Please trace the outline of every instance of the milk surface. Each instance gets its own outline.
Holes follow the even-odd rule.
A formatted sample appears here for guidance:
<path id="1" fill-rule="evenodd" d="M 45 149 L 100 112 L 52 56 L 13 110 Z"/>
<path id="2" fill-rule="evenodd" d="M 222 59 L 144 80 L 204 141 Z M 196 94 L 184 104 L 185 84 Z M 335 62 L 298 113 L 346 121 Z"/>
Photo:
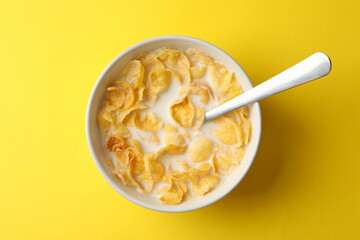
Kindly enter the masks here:
<path id="1" fill-rule="evenodd" d="M 183 136 L 188 146 L 187 151 L 182 155 L 163 155 L 157 160 L 163 163 L 166 172 L 169 165 L 173 171 L 183 171 L 182 167 L 175 161 L 185 161 L 189 167 L 196 167 L 200 163 L 194 163 L 190 161 L 189 150 L 192 142 L 202 137 L 206 137 L 210 139 L 214 142 L 220 145 L 224 145 L 214 137 L 211 132 L 215 127 L 215 123 L 209 122 L 205 122 L 198 131 L 191 128 L 184 128 L 190 136 L 190 140 Z M 173 120 L 170 114 L 170 107 L 174 102 L 183 97 L 178 94 L 183 85 L 178 84 L 174 76 L 168 89 L 162 93 L 159 94 L 155 103 L 153 106 L 145 101 L 143 102 L 150 107 L 145 110 L 154 112 L 162 121 L 165 124 L 171 124 L 178 129 L 178 133 L 182 135 L 181 127 Z M 140 130 L 134 127 L 127 127 L 131 134 L 131 138 L 137 140 L 140 144 L 141 148 L 144 153 L 152 152 L 155 153 L 162 148 L 165 147 L 164 132 L 163 128 L 157 131 L 155 131 L 161 143 L 155 143 L 148 140 L 153 133 Z M 199 101 L 201 97 L 193 94 L 188 96 L 196 108 L 200 105 L 205 111 L 205 112 L 210 110 L 219 104 L 210 96 L 210 101 L 206 105 Z M 205 76 L 203 78 L 194 80 L 192 81 L 199 81 L 208 84 L 213 90 L 213 85 L 207 69 Z M 109 158 L 111 158 L 114 164 L 117 159 L 113 153 L 108 153 Z M 154 185 L 154 190 L 161 188 L 164 184 L 158 183 Z M 149 194 L 159 199 L 161 194 L 158 194 L 153 191 Z M 192 187 L 188 187 L 189 191 L 191 192 Z M 210 162 L 210 159 L 204 162 Z"/>

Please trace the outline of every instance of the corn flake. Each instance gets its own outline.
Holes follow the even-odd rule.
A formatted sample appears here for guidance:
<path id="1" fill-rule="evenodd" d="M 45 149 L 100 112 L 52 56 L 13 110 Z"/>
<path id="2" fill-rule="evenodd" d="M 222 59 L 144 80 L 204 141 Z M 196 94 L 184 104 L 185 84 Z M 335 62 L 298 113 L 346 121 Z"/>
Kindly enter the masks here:
<path id="1" fill-rule="evenodd" d="M 120 136 L 124 138 L 130 138 L 131 136 L 131 135 L 127 127 L 124 126 L 119 124 L 120 125 L 116 125 L 113 129 L 113 133 L 115 133 L 115 134 Z"/>
<path id="2" fill-rule="evenodd" d="M 133 153 L 128 150 L 117 149 L 113 151 L 118 160 L 117 163 L 121 163 L 123 166 L 127 167 L 132 159 L 134 158 Z"/>
<path id="3" fill-rule="evenodd" d="M 100 111 L 98 115 L 98 122 L 105 137 L 110 130 L 111 126 L 116 120 L 115 114 L 112 111 L 109 107 L 103 107 Z"/>
<path id="4" fill-rule="evenodd" d="M 238 144 L 240 147 L 242 143 L 242 132 L 240 127 L 236 121 L 232 118 L 224 116 L 222 116 L 218 118 L 213 121 L 218 123 L 218 127 L 212 131 L 212 134 L 221 142 L 228 145 L 233 145 Z"/>
<path id="5" fill-rule="evenodd" d="M 207 68 L 204 66 L 198 66 L 194 67 L 191 67 L 190 70 L 191 77 L 194 79 L 199 79 L 205 76 L 206 70 Z"/>
<path id="6" fill-rule="evenodd" d="M 190 167 L 189 169 L 189 173 L 195 175 L 203 175 L 208 173 L 211 169 L 212 165 L 208 163 L 202 163 L 197 167 L 199 168 L 194 168 Z"/>
<path id="7" fill-rule="evenodd" d="M 120 149 L 124 149 L 126 147 L 126 143 L 125 139 L 118 135 L 113 134 L 111 135 L 110 135 L 106 143 L 106 149 L 109 151 L 114 151 Z"/>
<path id="8" fill-rule="evenodd" d="M 139 88 L 143 82 L 144 76 L 144 71 L 145 71 L 143 66 L 139 60 L 132 60 L 126 65 L 120 73 L 119 75 L 119 79 L 122 81 L 126 81 L 130 83 L 134 90 L 135 89 Z"/>
<path id="9" fill-rule="evenodd" d="M 198 183 L 193 187 L 193 192 L 197 195 L 201 196 L 206 194 L 212 190 L 217 186 L 220 181 L 220 178 L 216 176 L 211 175 L 207 175 L 203 177 L 202 177 Z"/>
<path id="10" fill-rule="evenodd" d="M 156 158 L 161 155 L 163 154 L 176 155 L 180 155 L 185 153 L 187 149 L 187 145 L 182 146 L 178 146 L 173 144 L 169 144 L 159 150 L 156 155 Z"/>
<path id="11" fill-rule="evenodd" d="M 135 98 L 134 93 L 134 91 L 128 82 L 124 81 L 116 81 L 114 86 L 107 88 L 108 92 L 104 100 L 105 104 L 110 107 L 114 110 L 116 109 L 121 111 L 129 109 L 134 103 Z"/>
<path id="12" fill-rule="evenodd" d="M 197 81 L 195 81 L 191 83 L 191 86 L 195 88 L 201 88 L 207 90 L 207 91 L 212 98 L 214 99 L 214 94 L 210 86 L 207 84 L 203 82 Z"/>
<path id="13" fill-rule="evenodd" d="M 157 57 L 156 53 L 152 52 L 148 53 L 141 54 L 137 59 L 143 64 L 145 70 L 152 70 L 153 68 L 157 68 L 164 67 L 164 65 Z"/>
<path id="14" fill-rule="evenodd" d="M 201 138 L 193 142 L 191 146 L 189 151 L 190 153 L 190 160 L 193 162 L 201 162 L 205 161 L 209 159 L 212 153 L 214 144 L 213 143 L 209 138 L 204 138 Z"/>
<path id="15" fill-rule="evenodd" d="M 181 132 L 183 136 L 184 136 L 189 140 L 191 140 L 189 133 L 184 129 L 182 129 Z"/>
<path id="16" fill-rule="evenodd" d="M 189 60 L 186 55 L 182 51 L 171 49 L 160 49 L 157 51 L 158 59 L 161 61 L 176 73 L 176 74 L 179 78 L 180 82 L 178 83 L 183 84 L 190 84 L 190 80 L 191 82 L 189 67 L 190 69 L 190 64 Z"/>
<path id="17" fill-rule="evenodd" d="M 168 173 L 170 177 L 174 180 L 179 182 L 180 181 L 184 181 L 186 178 L 186 172 L 176 171 L 172 171 L 170 165 L 168 165 Z"/>
<path id="18" fill-rule="evenodd" d="M 195 121 L 194 121 L 195 123 L 193 127 L 191 128 L 194 130 L 199 130 L 203 124 L 205 120 L 205 112 L 203 108 L 199 106 L 200 107 L 196 108 L 196 112 Z"/>
<path id="19" fill-rule="evenodd" d="M 185 144 L 185 140 L 183 136 L 181 136 L 178 132 L 177 134 L 177 130 L 173 125 L 169 124 L 166 124 L 164 128 L 165 134 L 165 144 L 169 145 L 172 144 L 177 145 L 181 145 Z"/>
<path id="20" fill-rule="evenodd" d="M 149 138 L 148 137 L 148 141 L 153 142 L 157 144 L 160 144 L 160 140 L 157 134 L 155 133 L 157 132 L 153 132 Z"/>
<path id="21" fill-rule="evenodd" d="M 124 185 L 131 187 L 136 187 L 134 183 L 131 180 L 129 176 L 129 175 L 125 169 L 117 169 L 119 170 L 114 170 L 114 172 L 113 172 L 115 176 L 119 178 Z"/>
<path id="22" fill-rule="evenodd" d="M 147 99 L 150 103 L 154 104 L 159 94 L 167 90 L 171 83 L 172 75 L 171 77 L 171 72 L 164 68 L 155 68 L 150 74 L 147 87 L 145 90 L 145 94 Z"/>
<path id="23" fill-rule="evenodd" d="M 179 99 L 172 104 L 170 108 L 170 113 L 175 122 L 181 126 L 181 127 L 186 128 L 191 126 L 195 116 L 195 107 L 187 95 L 186 97 Z"/>
<path id="24" fill-rule="evenodd" d="M 241 88 L 238 82 L 236 81 L 234 73 L 230 72 L 227 71 L 223 64 L 217 63 L 213 64 L 209 66 L 209 71 L 212 82 L 215 90 L 219 96 L 219 98 L 224 100 L 225 101 L 229 100 L 235 97 L 240 95 L 242 92 Z"/>
<path id="25" fill-rule="evenodd" d="M 134 151 L 141 157 L 143 156 L 143 152 L 141 148 L 140 143 L 134 139 L 130 139 L 128 140 L 129 144 L 129 148 L 130 148 Z"/>
<path id="26" fill-rule="evenodd" d="M 155 158 L 155 154 L 153 153 L 146 153 L 144 157 L 144 160 L 145 170 L 148 174 L 148 175 L 152 176 L 153 180 L 156 182 L 160 182 L 164 174 L 165 170 L 165 169 L 162 163 L 157 161 Z"/>
<path id="27" fill-rule="evenodd" d="M 134 124 L 136 127 L 137 128 L 144 131 L 154 131 L 158 130 L 163 127 L 164 124 L 162 123 L 160 118 L 158 118 L 156 114 L 150 111 L 139 111 L 135 113 L 134 120 Z"/>
<path id="28" fill-rule="evenodd" d="M 164 202 L 163 203 L 176 205 L 177 204 L 181 203 L 183 196 L 183 191 L 181 187 L 179 187 L 179 185 L 175 183 L 173 188 L 166 192 L 160 197 L 160 201 Z"/>
<path id="29" fill-rule="evenodd" d="M 192 66 L 194 66 L 200 64 L 205 65 L 205 66 L 213 64 L 213 61 L 211 57 L 199 51 L 193 49 L 189 49 L 187 52 Z"/>
<path id="30" fill-rule="evenodd" d="M 122 124 L 126 126 L 130 126 L 131 127 L 135 126 L 134 121 L 135 113 L 140 110 L 148 108 L 146 107 L 148 106 L 142 103 L 138 103 L 126 111 L 121 114 L 116 118 L 118 119 L 117 121 Z"/>
<path id="31" fill-rule="evenodd" d="M 120 108 L 124 105 L 126 97 L 126 93 L 121 89 L 117 87 L 108 87 L 107 90 L 108 92 L 104 101 L 107 106 L 111 107 L 111 109 L 122 109 Z"/>
<path id="32" fill-rule="evenodd" d="M 229 171 L 230 167 L 239 165 L 240 161 L 240 160 L 233 156 L 226 153 L 220 153 L 222 154 L 217 153 L 213 155 L 212 162 L 216 174 L 222 175 L 219 171 L 219 169 L 226 172 Z"/>
<path id="33" fill-rule="evenodd" d="M 141 84 L 139 88 L 135 90 L 134 91 L 134 96 L 135 100 L 134 101 L 134 105 L 135 105 L 142 102 L 144 98 L 145 86 L 144 84 Z"/>

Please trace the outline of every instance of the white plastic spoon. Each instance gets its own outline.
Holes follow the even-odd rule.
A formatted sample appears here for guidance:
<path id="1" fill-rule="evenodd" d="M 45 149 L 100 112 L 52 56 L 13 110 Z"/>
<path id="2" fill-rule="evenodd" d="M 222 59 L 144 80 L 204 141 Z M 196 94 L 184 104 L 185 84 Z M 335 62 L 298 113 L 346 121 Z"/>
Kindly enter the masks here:
<path id="1" fill-rule="evenodd" d="M 267 97 L 289 89 L 308 82 L 322 77 L 328 74 L 331 69 L 331 62 L 328 56 L 324 53 L 318 52 L 279 74 L 244 93 L 205 113 L 205 120 L 207 121 L 215 118 L 234 110 Z"/>

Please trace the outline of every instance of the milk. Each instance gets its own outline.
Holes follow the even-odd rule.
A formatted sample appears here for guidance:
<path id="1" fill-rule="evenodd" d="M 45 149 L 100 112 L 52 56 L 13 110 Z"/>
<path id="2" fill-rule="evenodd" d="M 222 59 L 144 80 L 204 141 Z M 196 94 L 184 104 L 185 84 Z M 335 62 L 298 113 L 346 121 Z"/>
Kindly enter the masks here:
<path id="1" fill-rule="evenodd" d="M 163 163 L 166 172 L 169 165 L 173 171 L 183 171 L 182 167 L 175 161 L 185 161 L 189 167 L 195 167 L 200 163 L 194 163 L 190 161 L 189 150 L 192 142 L 201 137 L 207 137 L 217 144 L 224 145 L 216 139 L 210 132 L 215 128 L 215 124 L 211 122 L 207 122 L 198 130 L 195 131 L 190 128 L 185 128 L 189 135 L 191 140 L 189 140 L 184 136 L 185 141 L 188 146 L 187 151 L 182 155 L 163 155 L 157 160 Z M 179 95 L 179 91 L 185 85 L 179 85 L 174 77 L 173 77 L 170 85 L 167 90 L 159 94 L 155 103 L 152 107 L 150 103 L 143 102 L 150 107 L 145 110 L 154 112 L 162 121 L 165 124 L 169 123 L 178 128 L 178 133 L 182 134 L 181 129 L 173 119 L 170 114 L 170 106 L 177 100 L 183 97 Z M 126 127 L 130 130 L 131 138 L 138 141 L 144 154 L 150 152 L 155 153 L 162 148 L 165 147 L 164 137 L 164 129 L 159 129 L 156 133 L 161 143 L 155 143 L 148 140 L 153 133 L 140 130 L 134 127 Z M 192 93 L 189 97 L 196 109 L 199 105 L 207 112 L 219 104 L 210 95 L 210 102 L 206 105 L 200 102 L 200 96 L 194 95 Z M 208 71 L 207 71 L 204 77 L 200 79 L 196 79 L 195 81 L 200 81 L 206 83 L 213 89 L 213 85 L 210 77 Z M 109 159 L 110 157 L 115 165 L 116 156 L 112 153 L 108 153 Z M 158 183 L 154 185 L 154 190 L 161 188 L 165 184 Z M 159 199 L 160 194 L 153 192 L 149 194 Z M 192 192 L 190 186 L 188 191 Z M 204 162 L 210 162 L 210 159 Z M 104 138 L 104 142 L 108 138 Z"/>

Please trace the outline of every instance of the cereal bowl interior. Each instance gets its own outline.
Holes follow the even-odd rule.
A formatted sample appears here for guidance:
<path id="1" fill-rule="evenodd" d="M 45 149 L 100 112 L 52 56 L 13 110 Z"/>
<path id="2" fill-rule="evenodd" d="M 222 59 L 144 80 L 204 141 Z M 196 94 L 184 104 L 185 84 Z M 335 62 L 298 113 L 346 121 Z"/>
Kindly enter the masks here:
<path id="1" fill-rule="evenodd" d="M 113 169 L 106 161 L 108 158 L 104 145 L 104 141 L 97 121 L 97 117 L 100 109 L 103 105 L 103 100 L 106 94 L 106 88 L 112 84 L 119 73 L 129 61 L 134 59 L 144 52 L 149 52 L 162 47 L 169 47 L 180 50 L 195 49 L 200 51 L 211 57 L 217 62 L 224 64 L 227 69 L 235 74 L 236 79 L 240 84 L 243 90 L 246 91 L 252 88 L 252 84 L 245 73 L 237 63 L 230 56 L 220 49 L 211 44 L 201 40 L 189 37 L 181 36 L 163 36 L 149 39 L 132 46 L 117 56 L 105 69 L 98 79 L 92 91 L 89 101 L 86 116 L 86 131 L 88 144 L 91 154 L 98 169 L 107 182 L 119 193 L 124 197 L 133 202 L 141 206 L 154 210 L 168 212 L 182 212 L 194 210 L 204 207 L 215 202 L 223 197 L 236 187 L 245 175 L 250 167 L 255 157 L 259 144 L 261 133 L 261 114 L 259 104 L 255 103 L 248 106 L 249 112 L 249 119 L 252 127 L 251 132 L 251 139 L 246 149 L 245 154 L 239 166 L 230 175 L 226 176 L 216 188 L 204 196 L 190 198 L 178 205 L 168 205 L 161 202 L 150 194 L 141 193 L 137 189 L 128 187 L 120 182 L 113 173 Z"/>

